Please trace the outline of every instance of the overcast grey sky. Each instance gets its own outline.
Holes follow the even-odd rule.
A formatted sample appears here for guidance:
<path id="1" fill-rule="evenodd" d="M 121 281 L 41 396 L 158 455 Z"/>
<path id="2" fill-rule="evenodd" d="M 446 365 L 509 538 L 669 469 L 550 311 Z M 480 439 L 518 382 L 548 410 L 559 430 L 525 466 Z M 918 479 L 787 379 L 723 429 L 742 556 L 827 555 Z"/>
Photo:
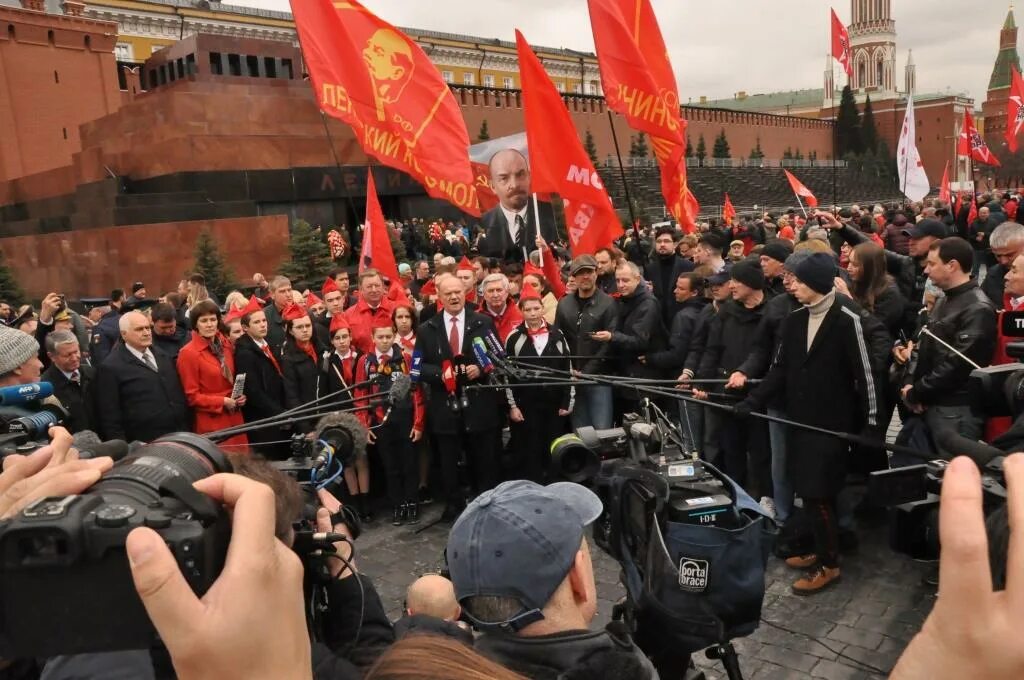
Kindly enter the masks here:
<path id="1" fill-rule="evenodd" d="M 681 100 L 730 97 L 739 90 L 750 93 L 821 87 L 829 43 L 829 2 L 816 0 L 653 0 L 679 84 Z M 999 32 L 1010 4 L 1005 0 L 974 0 L 955 9 L 935 0 L 892 0 L 897 30 L 897 79 L 901 86 L 908 49 L 913 49 L 919 92 L 951 91 L 971 94 L 980 108 L 998 49 Z M 361 0 L 371 10 L 393 24 L 512 40 L 517 27 L 535 44 L 593 51 L 586 0 Z M 289 0 L 224 0 L 233 3 L 288 11 Z M 850 21 L 850 1 L 834 2 L 841 20 Z"/>

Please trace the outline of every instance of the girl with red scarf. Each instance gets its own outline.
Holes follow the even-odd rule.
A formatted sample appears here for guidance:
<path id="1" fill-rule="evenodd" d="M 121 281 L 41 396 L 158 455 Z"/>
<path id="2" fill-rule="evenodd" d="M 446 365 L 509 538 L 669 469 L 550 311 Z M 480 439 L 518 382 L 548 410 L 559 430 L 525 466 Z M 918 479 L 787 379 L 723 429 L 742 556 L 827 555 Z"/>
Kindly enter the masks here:
<path id="1" fill-rule="evenodd" d="M 233 346 L 226 336 L 219 308 L 210 300 L 203 300 L 193 306 L 189 312 L 190 325 L 193 329 L 191 341 L 182 348 L 177 359 L 177 369 L 188 403 L 194 414 L 194 431 L 200 435 L 233 426 L 242 425 L 244 421 L 241 408 L 245 403 L 245 396 L 233 400 L 231 396 L 235 378 L 235 366 Z M 219 443 L 230 451 L 243 452 L 248 445 L 248 439 L 244 433 Z"/>

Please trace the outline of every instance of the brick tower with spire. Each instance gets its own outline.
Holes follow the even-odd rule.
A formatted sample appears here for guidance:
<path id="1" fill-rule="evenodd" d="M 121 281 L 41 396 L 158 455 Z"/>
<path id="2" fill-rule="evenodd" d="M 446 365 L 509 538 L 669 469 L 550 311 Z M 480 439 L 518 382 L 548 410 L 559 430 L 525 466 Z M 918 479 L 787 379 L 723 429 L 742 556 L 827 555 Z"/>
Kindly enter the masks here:
<path id="1" fill-rule="evenodd" d="M 1000 170 L 999 175 L 1020 174 L 1024 169 L 1024 159 L 1020 158 L 1020 152 L 1008 165 L 1009 155 L 1004 137 L 1006 129 L 1006 108 L 1011 82 L 1011 65 L 1020 70 L 1020 60 L 1017 48 L 1018 32 L 1012 6 L 1009 10 L 1000 33 L 999 48 L 988 86 L 986 99 L 982 106 L 984 121 L 984 135 L 989 146 L 1005 167 Z"/>

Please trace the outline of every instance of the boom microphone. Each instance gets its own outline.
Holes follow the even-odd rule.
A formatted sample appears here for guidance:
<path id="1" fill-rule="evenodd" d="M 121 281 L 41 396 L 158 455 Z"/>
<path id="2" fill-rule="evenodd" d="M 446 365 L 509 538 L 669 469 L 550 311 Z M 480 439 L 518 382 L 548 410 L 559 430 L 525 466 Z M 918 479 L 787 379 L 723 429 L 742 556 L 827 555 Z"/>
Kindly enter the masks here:
<path id="1" fill-rule="evenodd" d="M 321 452 L 314 461 L 313 466 L 315 470 L 319 470 L 326 466 L 330 455 L 340 460 L 347 466 L 349 461 L 364 455 L 367 441 L 367 432 L 361 421 L 353 414 L 338 411 L 327 415 L 319 420 L 314 430 L 314 439 L 324 441 L 332 450 Z"/>
<path id="2" fill-rule="evenodd" d="M 996 457 L 1007 455 L 1004 451 L 982 442 L 969 439 L 948 428 L 944 428 L 936 431 L 934 435 L 935 442 L 944 449 L 959 454 L 965 455 L 972 459 L 979 467 L 983 467 Z"/>
<path id="3" fill-rule="evenodd" d="M 391 377 L 392 381 L 388 393 L 387 402 L 392 406 L 402 401 L 409 395 L 412 385 L 411 377 L 404 373 L 394 372 Z"/>
<path id="4" fill-rule="evenodd" d="M 116 462 L 125 457 L 134 447 L 124 440 L 118 439 L 102 441 L 94 431 L 84 430 L 74 434 L 72 446 L 77 450 L 79 459 L 90 459 L 108 456 Z"/>
<path id="5" fill-rule="evenodd" d="M 9 386 L 0 388 L 0 406 L 18 406 L 41 400 L 51 396 L 53 393 L 53 387 L 51 383 L 47 382 L 37 382 L 35 383 Z"/>

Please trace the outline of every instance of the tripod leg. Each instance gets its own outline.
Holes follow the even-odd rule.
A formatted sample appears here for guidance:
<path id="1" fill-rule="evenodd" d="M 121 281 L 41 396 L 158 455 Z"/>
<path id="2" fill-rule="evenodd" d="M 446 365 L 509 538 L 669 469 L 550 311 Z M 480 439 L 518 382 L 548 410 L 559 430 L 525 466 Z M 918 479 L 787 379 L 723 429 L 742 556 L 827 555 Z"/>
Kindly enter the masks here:
<path id="1" fill-rule="evenodd" d="M 724 643 L 707 649 L 705 653 L 708 658 L 721 661 L 729 680 L 744 680 L 740 669 L 738 656 L 730 640 Z"/>

